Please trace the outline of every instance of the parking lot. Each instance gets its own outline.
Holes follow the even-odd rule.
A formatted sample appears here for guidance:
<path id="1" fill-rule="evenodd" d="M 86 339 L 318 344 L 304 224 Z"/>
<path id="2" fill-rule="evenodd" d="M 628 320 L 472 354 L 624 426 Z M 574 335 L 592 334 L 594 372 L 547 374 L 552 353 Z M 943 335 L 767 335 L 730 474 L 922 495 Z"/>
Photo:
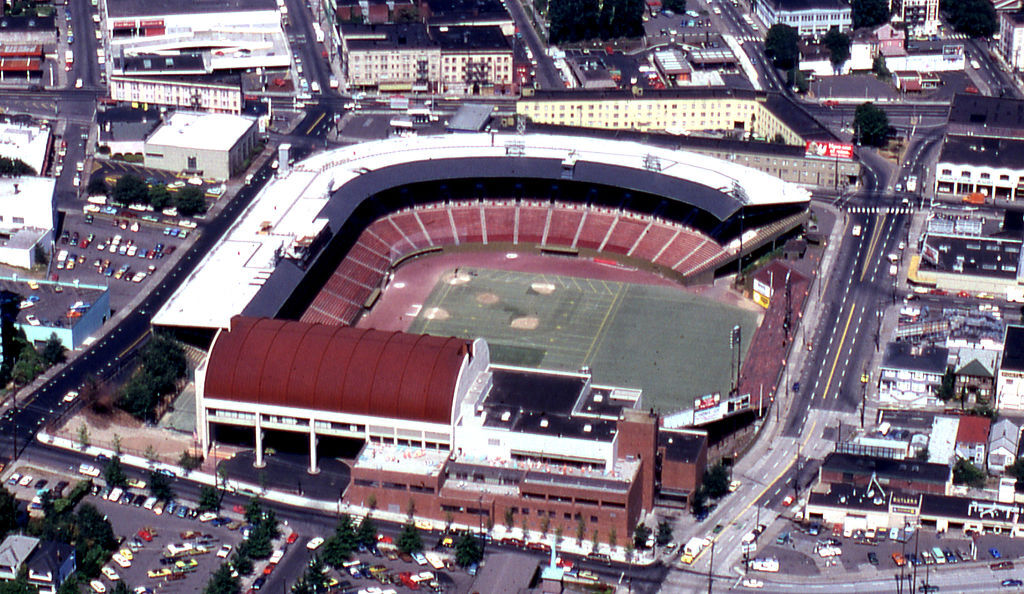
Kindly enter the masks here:
<path id="1" fill-rule="evenodd" d="M 1024 557 L 1024 540 L 993 534 L 970 536 L 959 533 L 936 534 L 935 530 L 923 529 L 896 532 L 894 541 L 889 531 L 866 531 L 835 532 L 827 528 L 796 524 L 787 519 L 775 523 L 759 537 L 757 549 L 749 558 L 778 558 L 780 572 L 793 575 L 836 575 L 838 580 L 842 574 L 875 571 L 889 574 L 902 568 L 908 572 L 928 568 L 934 572 L 968 563 L 978 572 L 980 579 L 998 582 L 1009 575 L 1009 570 L 1014 569 L 1014 560 Z"/>

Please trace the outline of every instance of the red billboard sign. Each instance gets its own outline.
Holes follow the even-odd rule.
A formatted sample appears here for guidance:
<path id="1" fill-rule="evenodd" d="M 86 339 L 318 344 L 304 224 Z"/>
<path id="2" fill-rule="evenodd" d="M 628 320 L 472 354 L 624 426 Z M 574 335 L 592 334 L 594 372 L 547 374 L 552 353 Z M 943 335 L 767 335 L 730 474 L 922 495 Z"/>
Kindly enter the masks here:
<path id="1" fill-rule="evenodd" d="M 811 140 L 806 142 L 805 149 L 805 156 L 812 157 L 835 159 L 853 160 L 853 145 L 827 141 L 819 141 Z"/>

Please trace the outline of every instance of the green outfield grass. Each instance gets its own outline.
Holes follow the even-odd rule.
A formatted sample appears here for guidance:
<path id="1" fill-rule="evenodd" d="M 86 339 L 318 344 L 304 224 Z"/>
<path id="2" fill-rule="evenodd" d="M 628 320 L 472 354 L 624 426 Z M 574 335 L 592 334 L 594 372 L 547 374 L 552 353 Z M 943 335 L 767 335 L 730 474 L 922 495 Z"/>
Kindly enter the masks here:
<path id="1" fill-rule="evenodd" d="M 729 330 L 738 323 L 743 329 L 744 353 L 755 328 L 756 314 L 668 287 L 632 284 L 555 275 L 462 268 L 453 283 L 454 272 L 442 276 L 411 326 L 410 332 L 488 339 L 494 362 L 561 370 L 576 370 L 589 365 L 596 383 L 644 389 L 644 406 L 653 406 L 667 412 L 689 406 L 693 399 L 712 392 L 727 392 L 730 386 Z"/>

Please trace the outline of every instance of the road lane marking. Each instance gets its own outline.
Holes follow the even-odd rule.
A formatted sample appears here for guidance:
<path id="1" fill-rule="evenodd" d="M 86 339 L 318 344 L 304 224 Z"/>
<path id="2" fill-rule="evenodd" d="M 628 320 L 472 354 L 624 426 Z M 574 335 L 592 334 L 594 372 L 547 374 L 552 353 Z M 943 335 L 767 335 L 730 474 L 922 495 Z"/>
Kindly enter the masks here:
<path id="1" fill-rule="evenodd" d="M 835 370 L 839 361 L 839 357 L 842 351 L 842 346 L 844 343 L 854 314 L 856 310 L 856 304 L 851 309 L 851 310 L 844 328 L 840 342 L 840 345 L 835 359 L 830 371 L 826 385 L 822 395 L 822 399 L 825 400 L 831 384 Z"/>
<path id="2" fill-rule="evenodd" d="M 876 220 L 876 224 L 873 229 L 871 242 L 865 255 L 864 264 L 860 278 L 861 281 L 863 281 L 868 269 L 878 239 L 882 234 L 882 227 L 884 226 L 887 215 L 884 212 L 879 214 L 881 218 Z"/>

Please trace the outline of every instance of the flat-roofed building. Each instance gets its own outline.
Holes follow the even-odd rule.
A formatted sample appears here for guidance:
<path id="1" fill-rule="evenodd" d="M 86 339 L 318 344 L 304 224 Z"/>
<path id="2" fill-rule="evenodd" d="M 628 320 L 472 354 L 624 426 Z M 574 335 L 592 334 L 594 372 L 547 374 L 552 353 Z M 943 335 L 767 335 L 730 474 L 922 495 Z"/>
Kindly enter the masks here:
<path id="1" fill-rule="evenodd" d="M 21 160 L 30 167 L 36 175 L 43 175 L 49 163 L 48 156 L 50 151 L 51 135 L 49 127 L 45 126 L 28 125 L 11 122 L 2 122 L 0 126 L 0 156 L 8 158 Z"/>
<path id="2" fill-rule="evenodd" d="M 55 192 L 56 182 L 55 178 L 21 176 L 23 177 L 0 178 L 0 263 L 30 270 L 36 262 L 37 247 L 48 252 L 54 239 L 53 234 L 56 225 Z"/>
<path id="3" fill-rule="evenodd" d="M 886 347 L 880 367 L 879 388 L 879 399 L 883 404 L 917 408 L 938 403 L 937 393 L 948 364 L 948 349 L 941 347 L 928 347 L 916 349 L 906 342 L 891 342 Z"/>
<path id="4" fill-rule="evenodd" d="M 217 179 L 227 179 L 239 171 L 257 144 L 256 120 L 243 116 L 189 112 L 176 112 L 146 140 L 144 148 L 145 163 L 148 167 L 194 174 Z"/>
<path id="5" fill-rule="evenodd" d="M 852 27 L 852 14 L 850 5 L 840 0 L 766 0 L 756 3 L 754 11 L 767 28 L 779 24 L 783 24 L 795 28 L 802 37 L 821 37 L 835 26 L 840 32 L 849 32 Z"/>
<path id="6" fill-rule="evenodd" d="M 872 482 L 876 482 L 883 487 L 919 493 L 948 494 L 952 487 L 952 472 L 949 464 L 928 463 L 910 459 L 897 460 L 889 458 L 833 452 L 825 457 L 819 469 L 819 482 L 823 485 L 853 485 L 859 487 L 868 487 Z"/>
<path id="7" fill-rule="evenodd" d="M 1018 71 L 1024 69 L 1024 14 L 1008 11 L 999 13 L 999 39 L 997 43 L 997 49 L 1011 69 Z"/>
<path id="8" fill-rule="evenodd" d="M 1024 326 L 1012 325 L 1007 326 L 1004 338 L 1003 353 L 997 380 L 997 407 L 1000 411 L 1013 412 L 1024 411 Z"/>
<path id="9" fill-rule="evenodd" d="M 912 35 L 920 35 L 927 36 L 936 34 L 941 24 L 939 12 L 939 0 L 891 0 L 891 10 L 894 21 L 903 23 L 907 31 Z"/>

